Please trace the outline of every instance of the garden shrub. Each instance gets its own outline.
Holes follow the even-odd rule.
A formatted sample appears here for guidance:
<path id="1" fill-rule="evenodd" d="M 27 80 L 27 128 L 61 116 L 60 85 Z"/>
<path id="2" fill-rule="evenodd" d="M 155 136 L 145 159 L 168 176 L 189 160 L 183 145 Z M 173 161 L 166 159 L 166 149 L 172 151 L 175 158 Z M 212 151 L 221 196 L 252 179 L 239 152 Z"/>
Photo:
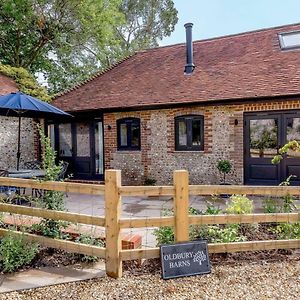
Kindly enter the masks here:
<path id="1" fill-rule="evenodd" d="M 268 198 L 263 201 L 263 208 L 265 213 L 289 213 L 299 209 L 295 203 L 296 198 L 289 194 L 286 195 L 280 199 Z M 296 176 L 290 175 L 287 179 L 280 183 L 279 186 L 290 186 L 291 182 L 291 179 Z"/>
<path id="2" fill-rule="evenodd" d="M 276 233 L 279 239 L 300 239 L 300 223 L 284 223 L 277 225 L 274 231 L 274 233 Z"/>
<path id="3" fill-rule="evenodd" d="M 281 212 L 284 213 L 288 213 L 298 209 L 294 202 L 295 200 L 295 199 L 292 195 L 288 194 L 283 197 L 283 202 L 280 213 Z M 286 180 L 285 180 L 278 185 L 280 186 L 290 186 L 292 178 L 294 178 L 298 176 L 291 175 L 287 177 Z"/>
<path id="4" fill-rule="evenodd" d="M 81 234 L 80 236 L 76 238 L 75 242 L 85 244 L 101 247 L 105 247 L 105 243 L 103 241 L 89 235 L 85 234 Z M 99 260 L 99 257 L 95 256 L 87 255 L 80 254 L 80 258 L 82 262 L 95 262 Z"/>
<path id="5" fill-rule="evenodd" d="M 68 239 L 69 235 L 62 232 L 62 229 L 68 228 L 67 227 L 69 223 L 65 221 L 58 221 L 50 219 L 43 219 L 39 222 L 41 223 L 33 224 L 31 227 L 29 231 L 35 233 L 48 237 L 52 238 L 61 239 Z"/>
<path id="6" fill-rule="evenodd" d="M 240 233 L 240 226 L 237 224 L 230 224 L 225 226 L 217 225 L 191 225 L 189 228 L 189 236 L 190 240 L 204 239 L 211 243 L 224 243 L 245 241 L 247 238 Z M 157 245 L 166 244 L 170 244 L 174 243 L 174 228 L 165 226 L 154 230 L 154 234 L 156 237 Z M 222 212 L 220 209 L 212 206 L 210 202 L 208 208 L 207 206 L 206 214 L 216 214 Z M 189 210 L 189 214 L 196 215 L 203 214 L 200 210 L 190 207 Z M 164 216 L 168 215 L 169 216 L 173 214 L 172 210 L 165 210 L 163 213 Z"/>
<path id="7" fill-rule="evenodd" d="M 281 211 L 281 207 L 277 200 L 273 198 L 266 198 L 265 200 L 264 198 L 262 205 L 265 214 L 266 213 L 279 213 Z"/>
<path id="8" fill-rule="evenodd" d="M 164 226 L 154 230 L 154 234 L 156 238 L 157 242 L 157 245 L 166 244 L 170 244 L 174 243 L 175 239 L 174 230 L 173 228 L 168 226 Z M 195 208 L 191 207 L 189 207 L 189 215 L 197 215 L 201 214 L 201 211 Z M 172 216 L 173 214 L 173 210 L 171 209 L 164 209 L 162 213 L 163 216 Z M 190 227 L 190 237 L 192 240 L 193 236 L 192 235 L 194 231 L 193 229 L 195 225 L 191 225 Z"/>
<path id="9" fill-rule="evenodd" d="M 175 237 L 173 228 L 168 226 L 164 226 L 154 230 L 154 234 L 156 238 L 157 244 L 157 245 L 166 244 L 170 244 L 174 243 Z"/>
<path id="10" fill-rule="evenodd" d="M 230 197 L 230 201 L 228 204 L 226 211 L 230 214 L 249 214 L 253 212 L 253 201 L 248 198 L 244 195 L 233 195 Z"/>
<path id="11" fill-rule="evenodd" d="M 155 178 L 146 177 L 144 181 L 144 185 L 147 186 L 155 186 L 155 185 L 157 181 Z"/>
<path id="12" fill-rule="evenodd" d="M 217 168 L 221 174 L 222 172 L 223 174 L 223 184 L 226 184 L 226 174 L 227 174 L 231 171 L 232 167 L 232 163 L 231 165 L 230 161 L 226 160 L 220 160 L 220 162 L 219 160 L 217 164 Z"/>
<path id="13" fill-rule="evenodd" d="M 37 244 L 31 243 L 25 240 L 24 236 L 10 234 L 1 239 L 0 248 L 0 260 L 1 268 L 3 272 L 12 272 L 23 266 L 29 264 L 33 260 L 37 253 L 39 248 Z"/>
<path id="14" fill-rule="evenodd" d="M 238 242 L 245 241 L 246 239 L 247 238 L 241 235 L 239 230 L 240 228 L 238 224 L 229 224 L 222 228 L 218 225 L 208 226 L 209 228 L 211 240 L 212 243 L 223 243 Z"/>
<path id="15" fill-rule="evenodd" d="M 221 214 L 222 213 L 222 209 L 218 206 L 216 204 L 217 201 L 220 201 L 220 197 L 217 195 L 212 195 L 211 197 L 211 201 L 206 201 L 206 205 L 207 207 L 205 213 L 206 214 L 210 215 L 214 215 Z"/>
<path id="16" fill-rule="evenodd" d="M 287 195 L 283 197 L 283 203 L 280 212 L 284 213 L 288 213 L 293 212 L 293 211 L 298 209 L 298 208 L 294 202 L 295 200 L 295 198 L 289 194 L 287 194 Z"/>

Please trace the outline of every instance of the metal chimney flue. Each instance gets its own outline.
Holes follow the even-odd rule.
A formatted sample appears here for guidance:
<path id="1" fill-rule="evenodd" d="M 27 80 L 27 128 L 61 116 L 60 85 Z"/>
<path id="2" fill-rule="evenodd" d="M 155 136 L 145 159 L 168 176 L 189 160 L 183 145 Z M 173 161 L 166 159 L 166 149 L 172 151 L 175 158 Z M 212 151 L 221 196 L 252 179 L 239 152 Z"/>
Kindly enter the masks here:
<path id="1" fill-rule="evenodd" d="M 184 26 L 186 30 L 186 63 L 184 73 L 186 74 L 190 74 L 194 71 L 195 67 L 194 63 L 193 62 L 193 48 L 192 35 L 192 31 L 193 23 L 186 23 Z"/>

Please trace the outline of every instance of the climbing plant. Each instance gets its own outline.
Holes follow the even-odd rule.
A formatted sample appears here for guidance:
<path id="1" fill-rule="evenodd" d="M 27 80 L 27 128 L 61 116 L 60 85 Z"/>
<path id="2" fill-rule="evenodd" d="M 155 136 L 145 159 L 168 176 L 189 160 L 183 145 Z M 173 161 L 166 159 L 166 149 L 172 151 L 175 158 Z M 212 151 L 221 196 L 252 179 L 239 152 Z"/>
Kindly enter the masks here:
<path id="1" fill-rule="evenodd" d="M 273 164 L 277 164 L 283 159 L 283 155 L 288 153 L 288 151 L 299 152 L 300 152 L 300 145 L 297 140 L 292 140 L 287 143 L 282 147 L 279 150 L 279 154 L 273 157 L 272 162 Z"/>

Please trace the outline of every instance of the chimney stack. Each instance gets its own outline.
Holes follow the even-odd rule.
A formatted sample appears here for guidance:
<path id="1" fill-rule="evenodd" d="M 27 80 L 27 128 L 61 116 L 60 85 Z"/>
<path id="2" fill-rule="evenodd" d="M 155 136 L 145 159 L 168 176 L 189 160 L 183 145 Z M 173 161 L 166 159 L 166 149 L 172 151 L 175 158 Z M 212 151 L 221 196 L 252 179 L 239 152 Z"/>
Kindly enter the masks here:
<path id="1" fill-rule="evenodd" d="M 195 67 L 195 66 L 193 62 L 193 52 L 192 35 L 192 31 L 193 23 L 186 23 L 184 26 L 186 30 L 186 63 L 184 73 L 186 74 L 190 74 L 194 71 Z"/>

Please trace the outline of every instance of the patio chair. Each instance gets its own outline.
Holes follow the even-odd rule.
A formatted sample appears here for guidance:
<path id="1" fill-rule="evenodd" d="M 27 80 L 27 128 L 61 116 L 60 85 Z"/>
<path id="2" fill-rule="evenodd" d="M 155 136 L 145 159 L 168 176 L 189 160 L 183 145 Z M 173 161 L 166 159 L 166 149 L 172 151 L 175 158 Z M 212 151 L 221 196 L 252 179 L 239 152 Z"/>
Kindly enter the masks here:
<path id="1" fill-rule="evenodd" d="M 9 172 L 6 170 L 0 169 L 0 177 L 7 177 L 9 176 Z M 6 193 L 8 189 L 8 187 L 4 186 L 0 186 L 0 193 Z"/>
<path id="2" fill-rule="evenodd" d="M 7 170 L 0 169 L 0 177 L 8 177 L 9 173 Z"/>
<path id="3" fill-rule="evenodd" d="M 56 181 L 62 181 L 65 177 L 69 164 L 68 162 L 63 161 L 62 163 L 62 167 L 60 172 L 57 177 Z M 40 189 L 34 189 L 33 192 L 32 197 L 33 195 L 38 198 L 45 196 L 44 195 L 44 190 Z M 66 195 L 67 197 L 67 192 Z"/>
<path id="4" fill-rule="evenodd" d="M 37 170 L 41 169 L 42 166 L 42 162 L 38 161 L 28 161 L 24 163 L 24 167 L 27 169 L 32 170 Z M 42 193 L 42 191 L 38 189 L 32 189 L 31 193 L 32 197 L 34 196 L 36 197 L 40 197 Z M 25 194 L 25 189 L 24 187 L 23 194 Z"/>
<path id="5" fill-rule="evenodd" d="M 24 166 L 26 169 L 35 170 L 41 169 L 42 165 L 43 164 L 39 161 L 28 161 L 24 163 Z"/>
<path id="6" fill-rule="evenodd" d="M 0 186 L 0 193 L 4 193 L 7 197 L 11 195 L 12 192 L 16 192 L 17 188 L 13 187 L 5 186 Z M 8 170 L 0 169 L 0 177 L 9 177 L 9 173 Z"/>
<path id="7" fill-rule="evenodd" d="M 68 162 L 64 161 L 62 163 L 62 168 L 59 174 L 58 173 L 57 181 L 62 181 L 65 177 L 69 164 Z"/>

